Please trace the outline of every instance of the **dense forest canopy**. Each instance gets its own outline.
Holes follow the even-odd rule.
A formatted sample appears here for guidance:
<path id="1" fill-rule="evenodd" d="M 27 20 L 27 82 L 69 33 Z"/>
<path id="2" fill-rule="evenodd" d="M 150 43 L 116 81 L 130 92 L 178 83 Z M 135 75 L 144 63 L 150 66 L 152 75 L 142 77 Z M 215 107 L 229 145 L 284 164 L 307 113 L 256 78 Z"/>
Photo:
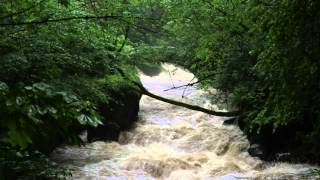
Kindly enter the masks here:
<path id="1" fill-rule="evenodd" d="M 313 0 L 141 0 L 105 1 L 93 0 L 1 0 L 0 7 L 0 108 L 1 120 L 0 129 L 1 149 L 0 160 L 1 174 L 14 178 L 24 177 L 37 178 L 62 178 L 68 175 L 67 171 L 59 169 L 47 159 L 46 155 L 59 143 L 82 144 L 78 136 L 81 130 L 88 127 L 108 126 L 121 129 L 121 125 L 104 115 L 101 109 L 122 104 L 116 94 L 129 91 L 139 95 L 133 82 L 138 82 L 136 67 L 157 68 L 157 63 L 168 62 L 178 64 L 192 71 L 201 80 L 200 87 L 215 87 L 219 93 L 211 100 L 224 99 L 230 110 L 240 110 L 239 125 L 253 141 L 262 141 L 267 138 L 267 143 L 275 144 L 282 140 L 283 133 L 288 143 L 282 145 L 283 150 L 293 149 L 297 154 L 302 153 L 302 160 L 320 162 L 320 71 L 320 1 Z M 126 72 L 125 78 L 120 72 Z"/>

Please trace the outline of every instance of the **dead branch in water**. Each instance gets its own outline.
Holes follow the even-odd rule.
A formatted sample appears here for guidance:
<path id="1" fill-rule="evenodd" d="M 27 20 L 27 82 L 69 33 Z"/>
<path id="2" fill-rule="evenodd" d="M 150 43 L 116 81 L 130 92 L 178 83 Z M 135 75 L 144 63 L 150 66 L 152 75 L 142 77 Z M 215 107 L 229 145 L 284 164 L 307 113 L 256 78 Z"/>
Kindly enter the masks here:
<path id="1" fill-rule="evenodd" d="M 155 99 L 171 104 L 183 107 L 189 109 L 197 111 L 204 112 L 204 113 L 216 116 L 229 117 L 234 117 L 239 115 L 239 111 L 235 111 L 225 112 L 209 110 L 199 106 L 189 104 L 177 101 L 170 99 L 154 94 L 150 92 L 140 83 L 129 79 L 121 69 L 117 67 L 115 67 L 121 75 L 124 78 L 130 82 L 138 88 L 134 89 L 136 90 L 142 94 L 146 95 Z"/>
<path id="2" fill-rule="evenodd" d="M 131 82 L 134 84 L 139 88 L 139 92 L 140 92 L 143 94 L 158 100 L 171 104 L 183 107 L 189 109 L 197 111 L 204 112 L 204 113 L 216 116 L 231 117 L 233 117 L 239 115 L 239 111 L 224 112 L 218 111 L 209 110 L 199 106 L 189 104 L 177 101 L 170 99 L 154 94 L 150 92 L 146 89 L 139 83 L 135 82 Z"/>
<path id="3" fill-rule="evenodd" d="M 185 87 L 185 88 L 193 86 L 196 84 L 198 84 L 202 82 L 203 81 L 208 80 L 208 78 L 209 78 L 215 75 L 216 74 L 211 74 L 207 76 L 194 82 L 192 82 L 192 81 L 194 78 L 191 80 L 191 82 L 188 83 L 183 85 L 178 86 L 174 86 L 168 89 L 163 90 L 163 91 L 167 91 L 175 89 L 177 89 Z"/>

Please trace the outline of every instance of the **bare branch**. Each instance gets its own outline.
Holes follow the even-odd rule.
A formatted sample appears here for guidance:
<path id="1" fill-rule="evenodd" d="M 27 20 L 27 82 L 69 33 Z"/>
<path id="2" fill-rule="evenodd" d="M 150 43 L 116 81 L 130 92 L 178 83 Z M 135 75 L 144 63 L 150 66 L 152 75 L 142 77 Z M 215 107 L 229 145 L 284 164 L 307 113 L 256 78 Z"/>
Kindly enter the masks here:
<path id="1" fill-rule="evenodd" d="M 171 104 L 183 107 L 189 109 L 206 113 L 207 114 L 214 115 L 214 116 L 233 117 L 238 116 L 240 112 L 239 111 L 235 111 L 225 112 L 209 110 L 199 106 L 189 104 L 177 101 L 163 97 L 156 95 L 148 91 L 141 83 L 128 79 L 123 70 L 117 67 L 115 67 L 122 77 L 130 82 L 138 88 L 134 88 L 134 90 L 138 91 L 140 93 L 148 96 L 161 101 Z"/>
<path id="2" fill-rule="evenodd" d="M 178 86 L 174 86 L 171 88 L 163 90 L 163 91 L 167 91 L 175 89 L 179 89 L 185 87 L 189 87 L 194 85 L 200 82 L 197 81 L 195 82 L 186 84 Z"/>
<path id="3" fill-rule="evenodd" d="M 234 111 L 226 112 L 209 110 L 199 106 L 189 104 L 177 101 L 159 96 L 154 94 L 150 92 L 146 89 L 139 83 L 135 82 L 131 82 L 134 84 L 139 88 L 139 92 L 140 92 L 143 94 L 158 100 L 171 104 L 183 107 L 189 109 L 197 111 L 204 112 L 204 113 L 216 116 L 230 117 L 234 117 L 239 115 L 239 111 Z"/>
<path id="4" fill-rule="evenodd" d="M 54 19 L 47 19 L 39 20 L 18 22 L 6 23 L 0 23 L 0 26 L 19 26 L 23 25 L 42 24 L 52 23 L 66 21 L 83 19 L 83 20 L 102 19 L 117 19 L 127 23 L 132 24 L 127 20 L 124 19 L 127 18 L 143 19 L 155 21 L 159 20 L 161 19 L 148 18 L 136 16 L 128 17 L 123 16 L 119 15 L 105 15 L 103 16 L 73 16 L 60 18 Z M 156 32 L 155 31 L 148 29 L 148 28 L 136 25 L 135 26 L 152 32 Z M 156 33 L 158 33 L 157 31 Z"/>
<path id="5" fill-rule="evenodd" d="M 185 87 L 182 94 L 182 98 L 186 97 L 184 96 L 186 91 L 189 86 L 185 86 Z M 190 81 L 189 83 L 190 83 L 195 79 L 195 75 Z"/>
<path id="6" fill-rule="evenodd" d="M 25 22 L 9 23 L 0 23 L 0 26 L 17 26 L 26 25 L 39 24 L 37 25 L 44 24 L 58 22 L 65 21 L 81 19 L 87 20 L 94 19 L 119 19 L 123 17 L 121 16 L 112 15 L 109 15 L 105 16 L 75 16 L 67 17 L 56 19 L 50 19 L 38 20 Z"/>
<path id="7" fill-rule="evenodd" d="M 172 78 L 170 70 L 168 70 L 169 76 L 170 76 L 170 80 L 172 84 L 173 87 L 175 87 L 175 85 Z"/>
<path id="8" fill-rule="evenodd" d="M 211 74 L 207 76 L 206 76 L 203 78 L 195 82 L 190 83 L 192 82 L 179 86 L 175 86 L 171 88 L 163 90 L 163 91 L 167 91 L 175 89 L 177 89 L 185 87 L 190 87 L 195 85 L 196 84 L 201 83 L 201 82 L 206 80 L 211 77 L 215 75 L 216 74 Z"/>

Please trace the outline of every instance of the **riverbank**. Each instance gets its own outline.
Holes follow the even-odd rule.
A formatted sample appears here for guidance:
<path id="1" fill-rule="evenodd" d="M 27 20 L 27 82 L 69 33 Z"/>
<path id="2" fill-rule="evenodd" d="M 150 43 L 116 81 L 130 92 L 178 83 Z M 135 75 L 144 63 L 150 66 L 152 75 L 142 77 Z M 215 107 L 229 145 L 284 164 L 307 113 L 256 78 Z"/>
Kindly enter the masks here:
<path id="1" fill-rule="evenodd" d="M 248 150 L 250 145 L 244 134 L 236 125 L 223 125 L 223 118 L 208 115 L 201 112 L 193 111 L 156 100 L 149 97 L 143 96 L 140 102 L 139 120 L 133 130 L 122 132 L 118 142 L 98 141 L 90 143 L 83 147 L 68 146 L 57 149 L 51 157 L 63 166 L 71 168 L 75 179 L 110 178 L 132 179 L 136 178 L 145 179 L 198 179 L 213 178 L 217 179 L 242 177 L 251 178 L 271 178 L 300 179 L 312 166 L 305 164 L 275 163 L 270 164 L 249 155 Z M 185 90 L 185 97 L 181 98 L 184 89 L 179 89 L 171 91 L 162 91 L 172 86 L 172 83 L 176 85 L 183 84 L 193 79 L 193 74 L 169 64 L 165 64 L 161 74 L 152 77 L 140 75 L 143 85 L 152 92 L 170 98 L 189 103 L 194 103 L 209 108 L 214 108 L 209 99 L 206 99 L 205 92 L 194 87 Z M 175 73 L 170 81 L 168 70 Z"/>

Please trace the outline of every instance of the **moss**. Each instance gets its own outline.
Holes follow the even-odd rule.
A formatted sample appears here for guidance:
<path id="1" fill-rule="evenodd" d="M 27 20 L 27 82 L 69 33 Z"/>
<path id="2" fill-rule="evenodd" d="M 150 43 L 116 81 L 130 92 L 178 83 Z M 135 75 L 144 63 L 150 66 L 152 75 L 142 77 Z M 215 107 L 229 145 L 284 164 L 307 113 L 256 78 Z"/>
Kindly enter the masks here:
<path id="1" fill-rule="evenodd" d="M 95 84 L 100 87 L 103 87 L 104 93 L 108 97 L 108 101 L 101 101 L 97 103 L 98 112 L 101 114 L 104 119 L 104 125 L 99 126 L 96 128 L 89 127 L 88 131 L 88 137 L 89 141 L 100 139 L 117 140 L 119 135 L 120 131 L 130 129 L 134 123 L 137 119 L 137 117 L 139 110 L 139 103 L 141 96 L 139 92 L 135 90 L 136 87 L 130 81 L 140 82 L 139 78 L 137 75 L 137 71 L 131 66 L 121 66 L 121 68 L 126 74 L 126 78 L 118 74 L 107 75 L 103 78 L 96 80 Z"/>
<path id="2" fill-rule="evenodd" d="M 133 90 L 135 89 L 135 85 L 133 85 L 130 81 L 140 82 L 137 71 L 134 67 L 127 65 L 123 65 L 120 67 L 126 74 L 126 78 L 130 79 L 128 80 L 126 79 L 122 76 L 119 73 L 110 75 L 111 74 L 109 74 L 104 77 L 95 81 L 98 86 L 102 86 L 105 88 L 106 92 L 106 93 L 110 92 L 127 93 L 124 91 L 134 91 L 136 94 L 137 95 L 139 95 L 139 93 Z"/>

